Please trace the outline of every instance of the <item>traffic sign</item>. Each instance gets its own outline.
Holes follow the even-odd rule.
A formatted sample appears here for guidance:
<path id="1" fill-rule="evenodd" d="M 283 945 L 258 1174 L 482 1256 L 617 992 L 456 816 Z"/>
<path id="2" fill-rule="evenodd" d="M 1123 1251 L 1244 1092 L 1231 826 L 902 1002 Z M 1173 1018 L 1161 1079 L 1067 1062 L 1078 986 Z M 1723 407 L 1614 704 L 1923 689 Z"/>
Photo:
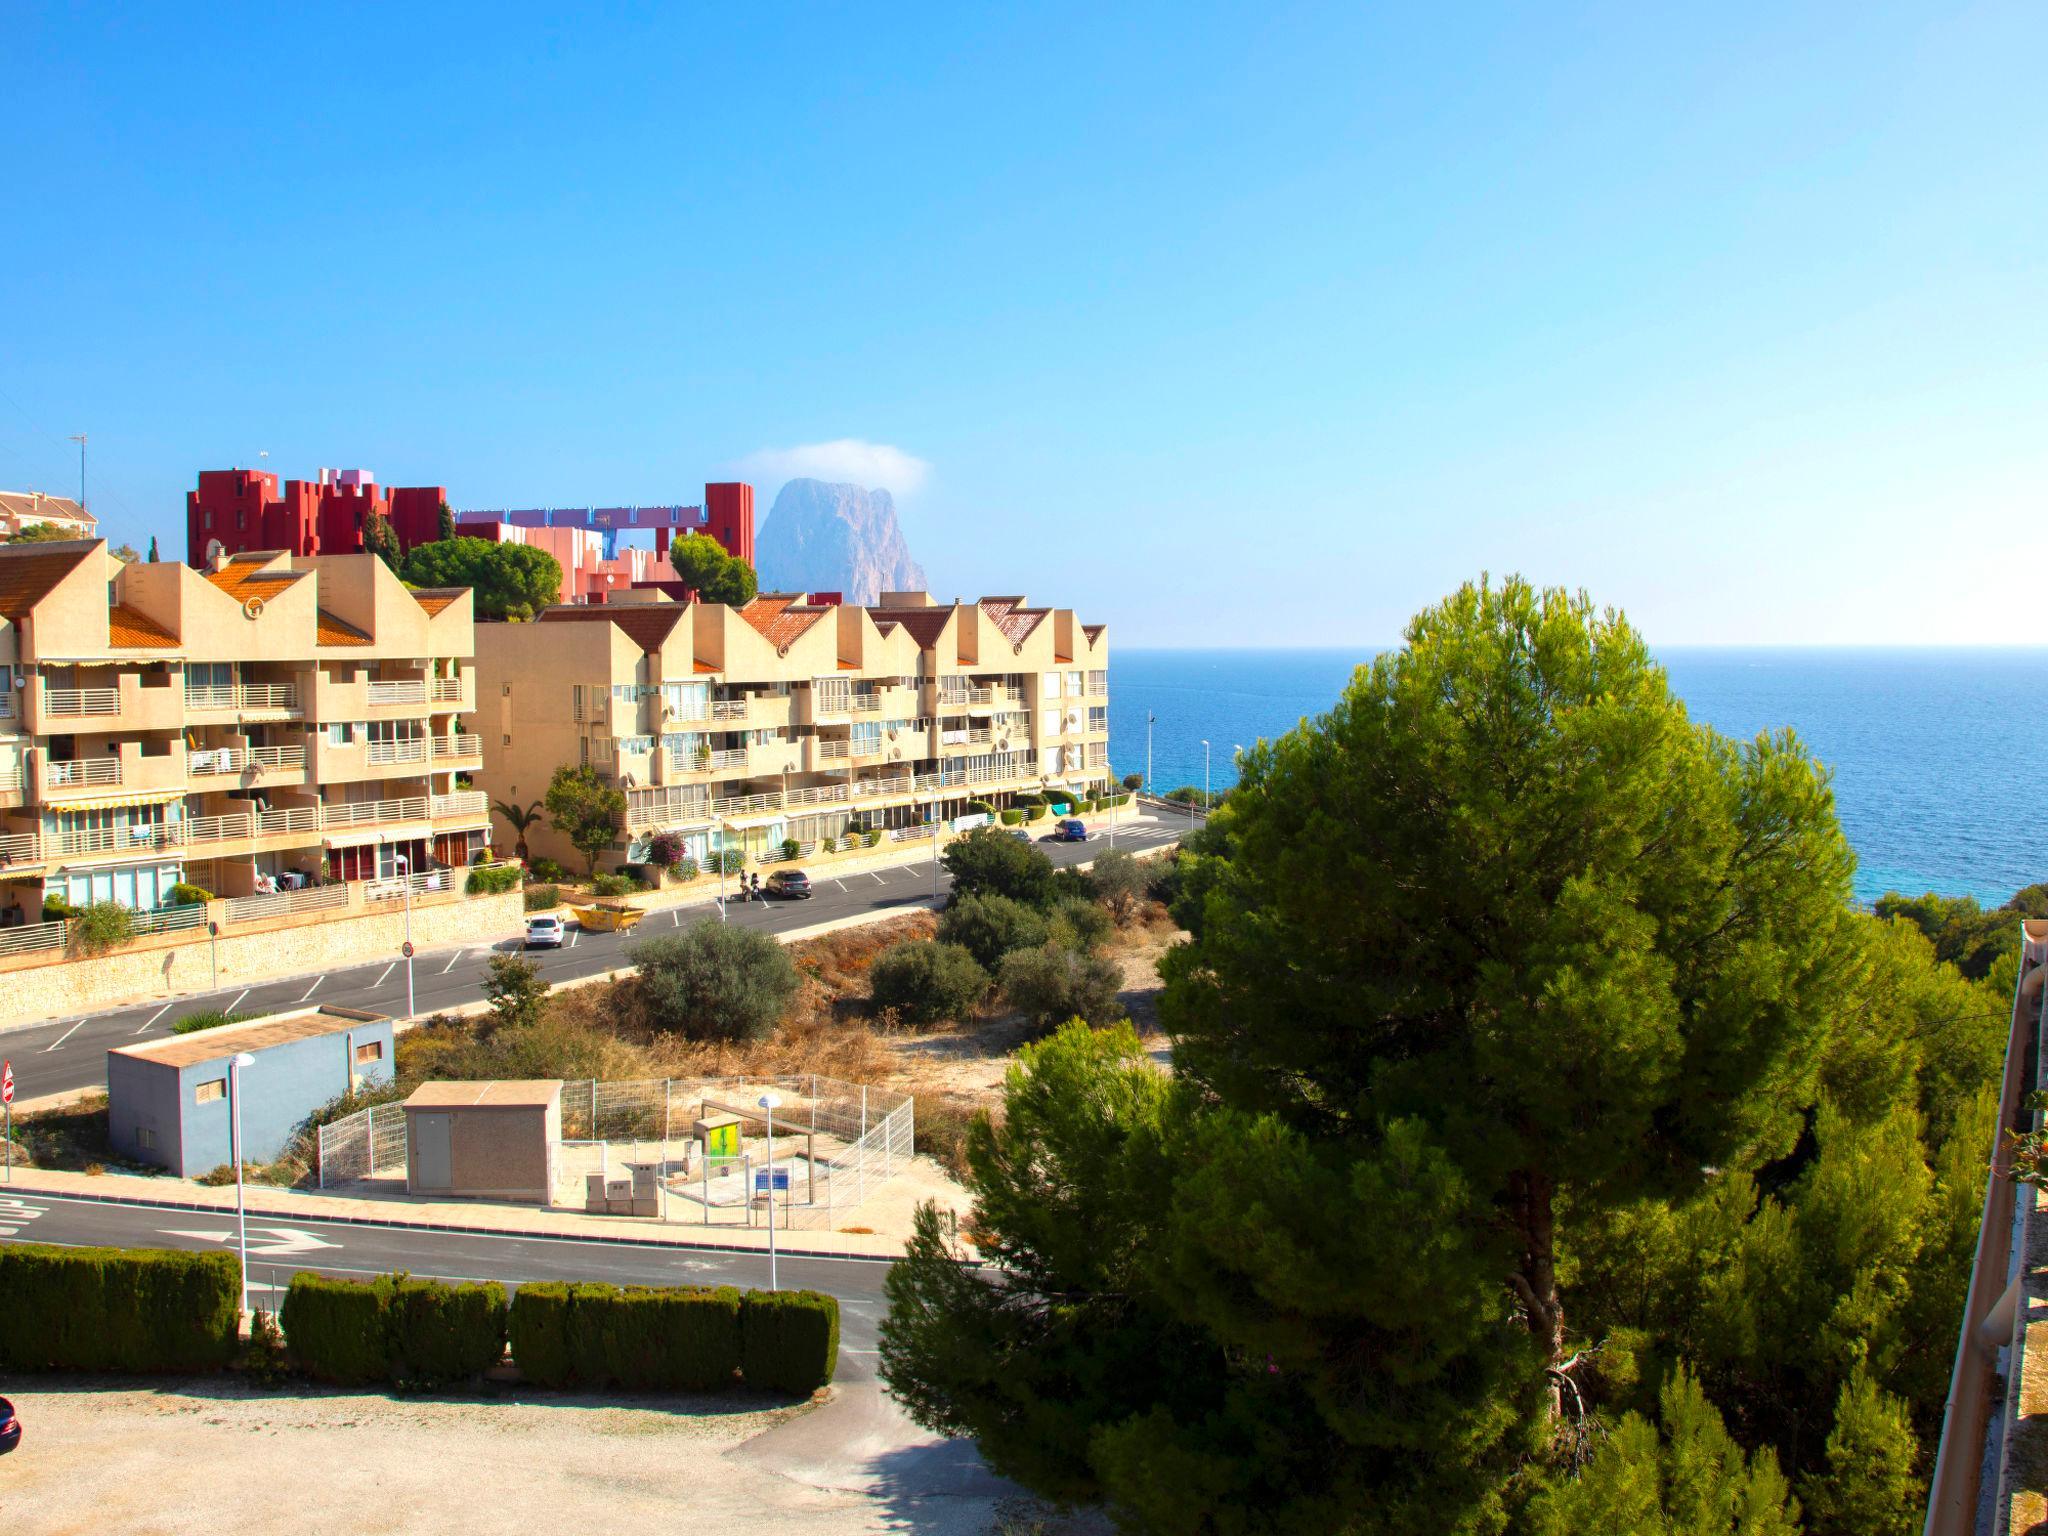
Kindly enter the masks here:
<path id="1" fill-rule="evenodd" d="M 11 1069 L 11 1061 L 0 1063 L 0 1103 L 11 1104 L 14 1096 L 15 1081 Z"/>
<path id="2" fill-rule="evenodd" d="M 415 951 L 414 945 L 409 940 L 402 943 L 402 954 L 404 958 L 410 959 L 414 957 Z"/>

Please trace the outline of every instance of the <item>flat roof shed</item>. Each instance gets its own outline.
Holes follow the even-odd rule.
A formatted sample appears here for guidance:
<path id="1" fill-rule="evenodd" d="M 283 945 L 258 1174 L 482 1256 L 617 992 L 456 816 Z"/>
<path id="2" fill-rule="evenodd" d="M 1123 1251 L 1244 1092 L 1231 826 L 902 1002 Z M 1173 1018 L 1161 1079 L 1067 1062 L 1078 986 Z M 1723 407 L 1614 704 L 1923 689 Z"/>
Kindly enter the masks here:
<path id="1" fill-rule="evenodd" d="M 548 1203 L 553 1192 L 555 1151 L 560 1140 L 560 1080 L 520 1080 L 516 1081 L 439 1081 L 422 1084 L 404 1103 L 407 1131 L 407 1187 L 409 1193 Z"/>
<path id="2" fill-rule="evenodd" d="M 204 1174 L 231 1161 L 229 1068 L 232 1057 L 245 1051 L 256 1060 L 239 1077 L 244 1162 L 271 1162 L 285 1150 L 293 1132 L 314 1110 L 344 1094 L 392 1080 L 394 1039 L 388 1016 L 325 1005 L 114 1048 L 107 1052 L 109 1143 L 123 1155 L 161 1166 L 184 1178 Z"/>

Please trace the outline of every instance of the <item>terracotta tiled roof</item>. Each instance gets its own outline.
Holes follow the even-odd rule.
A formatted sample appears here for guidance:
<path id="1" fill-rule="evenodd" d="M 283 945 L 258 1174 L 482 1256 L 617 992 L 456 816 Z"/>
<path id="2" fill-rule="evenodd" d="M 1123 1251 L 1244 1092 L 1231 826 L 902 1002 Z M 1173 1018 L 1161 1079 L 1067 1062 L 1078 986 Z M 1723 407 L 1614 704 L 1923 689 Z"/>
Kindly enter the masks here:
<path id="1" fill-rule="evenodd" d="M 984 600 L 981 606 L 997 626 L 1013 644 L 1022 644 L 1051 611 L 1045 608 L 1029 609 L 1014 606 L 1010 600 L 997 600 L 997 606 L 992 607 L 990 600 Z"/>
<path id="2" fill-rule="evenodd" d="M 175 647 L 179 642 L 178 637 L 135 608 L 124 604 L 112 606 L 109 613 L 109 630 L 110 646 L 118 648 L 152 648 Z"/>
<path id="3" fill-rule="evenodd" d="M 687 610 L 686 605 L 671 603 L 643 604 L 566 605 L 546 608 L 539 617 L 539 622 L 611 622 L 645 651 L 651 653 L 661 649 Z"/>
<path id="4" fill-rule="evenodd" d="M 892 625 L 900 624 L 912 635 L 921 650 L 934 649 L 954 611 L 949 608 L 898 609 L 873 608 L 869 610 L 877 625 L 885 634 Z"/>
<path id="5" fill-rule="evenodd" d="M 1099 642 L 1106 629 L 1106 624 L 1082 625 L 1084 634 L 1092 645 Z"/>
<path id="6" fill-rule="evenodd" d="M 303 578 L 308 572 L 263 570 L 262 565 L 275 558 L 276 551 L 237 556 L 221 569 L 204 573 L 207 580 L 239 603 L 253 597 L 268 600 Z"/>
<path id="7" fill-rule="evenodd" d="M 43 599 L 96 548 L 96 541 L 84 540 L 0 545 L 0 617 L 18 621 Z"/>
<path id="8" fill-rule="evenodd" d="M 447 588 L 419 589 L 413 592 L 413 596 L 422 608 L 431 616 L 437 615 L 457 601 L 467 588 Z"/>
<path id="9" fill-rule="evenodd" d="M 0 516 L 19 520 L 23 526 L 40 521 L 59 520 L 96 525 L 96 518 L 76 501 L 69 498 L 28 492 L 0 491 Z"/>
<path id="10" fill-rule="evenodd" d="M 805 633 L 831 610 L 822 606 L 813 607 L 801 605 L 802 594 L 763 594 L 739 609 L 740 616 L 779 649 L 788 645 Z"/>
<path id="11" fill-rule="evenodd" d="M 321 646 L 354 647 L 372 644 L 372 637 L 367 633 L 345 622 L 326 609 L 317 609 L 317 644 Z"/>

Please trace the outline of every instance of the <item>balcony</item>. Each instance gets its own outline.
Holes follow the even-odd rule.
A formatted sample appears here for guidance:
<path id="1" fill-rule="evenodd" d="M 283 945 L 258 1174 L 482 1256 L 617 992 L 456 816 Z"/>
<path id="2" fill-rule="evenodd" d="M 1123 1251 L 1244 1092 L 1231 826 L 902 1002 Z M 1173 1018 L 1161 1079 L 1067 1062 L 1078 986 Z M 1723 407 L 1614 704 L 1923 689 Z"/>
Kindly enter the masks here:
<path id="1" fill-rule="evenodd" d="M 439 678 L 430 680 L 429 696 L 431 702 L 438 704 L 444 703 L 463 704 L 467 702 L 466 676 L 455 678 Z"/>
<path id="2" fill-rule="evenodd" d="M 187 714 L 235 714 L 296 715 L 300 713 L 299 691 L 295 686 L 286 684 L 241 684 L 237 685 L 188 685 L 185 690 L 185 707 Z"/>
<path id="3" fill-rule="evenodd" d="M 247 785 L 262 784 L 274 787 L 305 782 L 306 750 L 303 746 L 255 747 L 194 750 L 188 753 L 187 774 L 194 779 L 212 779 L 235 776 Z M 208 783 L 201 788 L 216 787 Z"/>
<path id="4" fill-rule="evenodd" d="M 170 731 L 183 725 L 183 699 L 181 689 L 166 685 L 145 687 L 140 672 L 118 673 L 113 685 L 78 688 L 37 685 L 23 691 L 29 704 L 25 724 L 31 734 L 44 735 L 77 731 L 82 724 L 89 730 L 112 732 Z"/>
<path id="5" fill-rule="evenodd" d="M 123 761 L 117 756 L 47 763 L 44 770 L 44 784 L 47 789 L 78 789 L 119 786 L 123 780 Z"/>
<path id="6" fill-rule="evenodd" d="M 712 772 L 739 770 L 743 771 L 748 767 L 749 754 L 746 748 L 711 751 L 704 763 L 705 770 Z"/>
<path id="7" fill-rule="evenodd" d="M 488 825 L 490 811 L 488 797 L 482 791 L 461 791 L 430 797 L 430 817 L 437 826 L 449 824 Z"/>
<path id="8" fill-rule="evenodd" d="M 445 759 L 481 759 L 481 737 L 474 733 L 432 737 L 432 758 L 438 761 Z"/>
<path id="9" fill-rule="evenodd" d="M 751 700 L 744 698 L 712 701 L 710 719 L 719 722 L 736 722 L 745 721 L 749 716 Z"/>
<path id="10" fill-rule="evenodd" d="M 815 743 L 813 756 L 820 762 L 846 762 L 850 757 L 851 741 L 841 738 L 813 738 Z"/>
<path id="11" fill-rule="evenodd" d="M 371 680 L 365 684 L 365 702 L 372 707 L 419 705 L 428 702 L 428 688 L 426 679 L 400 679 L 396 680 Z"/>
<path id="12" fill-rule="evenodd" d="M 370 740 L 364 748 L 365 760 L 372 767 L 427 762 L 432 754 L 429 737 L 420 736 L 411 738 L 394 740 Z"/>
<path id="13" fill-rule="evenodd" d="M 655 829 L 705 821 L 710 816 L 710 798 L 701 786 L 678 787 L 627 790 L 626 830 Z"/>
<path id="14" fill-rule="evenodd" d="M 75 719 L 87 717 L 112 717 L 119 713 L 121 698 L 119 688 L 47 688 L 43 696 L 43 711 L 46 717 L 54 719 Z"/>

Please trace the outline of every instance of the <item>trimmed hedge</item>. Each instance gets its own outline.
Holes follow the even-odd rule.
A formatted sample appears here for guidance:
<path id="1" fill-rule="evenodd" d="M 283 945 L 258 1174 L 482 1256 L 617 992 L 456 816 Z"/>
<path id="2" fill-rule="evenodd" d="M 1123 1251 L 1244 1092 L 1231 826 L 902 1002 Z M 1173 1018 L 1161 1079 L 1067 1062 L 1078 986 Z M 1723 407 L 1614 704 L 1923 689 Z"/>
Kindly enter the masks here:
<path id="1" fill-rule="evenodd" d="M 755 1364 L 745 1384 L 757 1390 L 806 1396 L 832 1379 L 837 1358 L 838 1310 L 836 1299 L 810 1292 L 740 1292 L 732 1287 L 619 1288 L 606 1283 L 548 1283 L 523 1285 L 513 1298 L 509 1316 L 512 1354 L 524 1377 L 535 1385 L 556 1388 L 596 1388 L 612 1385 L 628 1390 L 717 1391 L 737 1385 L 745 1361 Z"/>
<path id="2" fill-rule="evenodd" d="M 742 1316 L 741 1370 L 747 1385 L 754 1390 L 805 1397 L 831 1382 L 836 1370 L 839 1342 L 839 1309 L 836 1299 L 813 1291 L 747 1291 Z"/>
<path id="3" fill-rule="evenodd" d="M 1020 825 L 1024 819 L 1024 810 L 1016 808 L 1004 809 L 1000 814 L 1001 824 L 1008 826 Z"/>
<path id="4" fill-rule="evenodd" d="M 154 1249 L 64 1248 L 35 1244 L 0 1244 L 0 1369 L 19 1371 L 50 1369 L 186 1373 L 221 1368 L 232 1361 L 239 1346 L 240 1275 L 236 1258 L 227 1252 L 195 1253 Z"/>
<path id="5" fill-rule="evenodd" d="M 294 1276 L 282 1310 L 282 1320 L 293 1363 L 315 1378 L 349 1386 L 384 1380 L 421 1384 L 453 1382 L 472 1378 L 500 1362 L 504 1354 L 507 1308 L 504 1289 L 496 1283 L 449 1285 L 403 1275 L 386 1275 L 367 1282 L 331 1279 L 303 1272 Z"/>
<path id="6" fill-rule="evenodd" d="M 561 904 L 560 888 L 553 884 L 541 884 L 527 887 L 524 894 L 524 910 L 529 913 L 550 911 Z"/>
<path id="7" fill-rule="evenodd" d="M 467 879 L 466 890 L 469 895 L 499 894 L 518 888 L 524 875 L 524 868 L 515 862 L 506 864 L 480 865 L 472 868 Z"/>

